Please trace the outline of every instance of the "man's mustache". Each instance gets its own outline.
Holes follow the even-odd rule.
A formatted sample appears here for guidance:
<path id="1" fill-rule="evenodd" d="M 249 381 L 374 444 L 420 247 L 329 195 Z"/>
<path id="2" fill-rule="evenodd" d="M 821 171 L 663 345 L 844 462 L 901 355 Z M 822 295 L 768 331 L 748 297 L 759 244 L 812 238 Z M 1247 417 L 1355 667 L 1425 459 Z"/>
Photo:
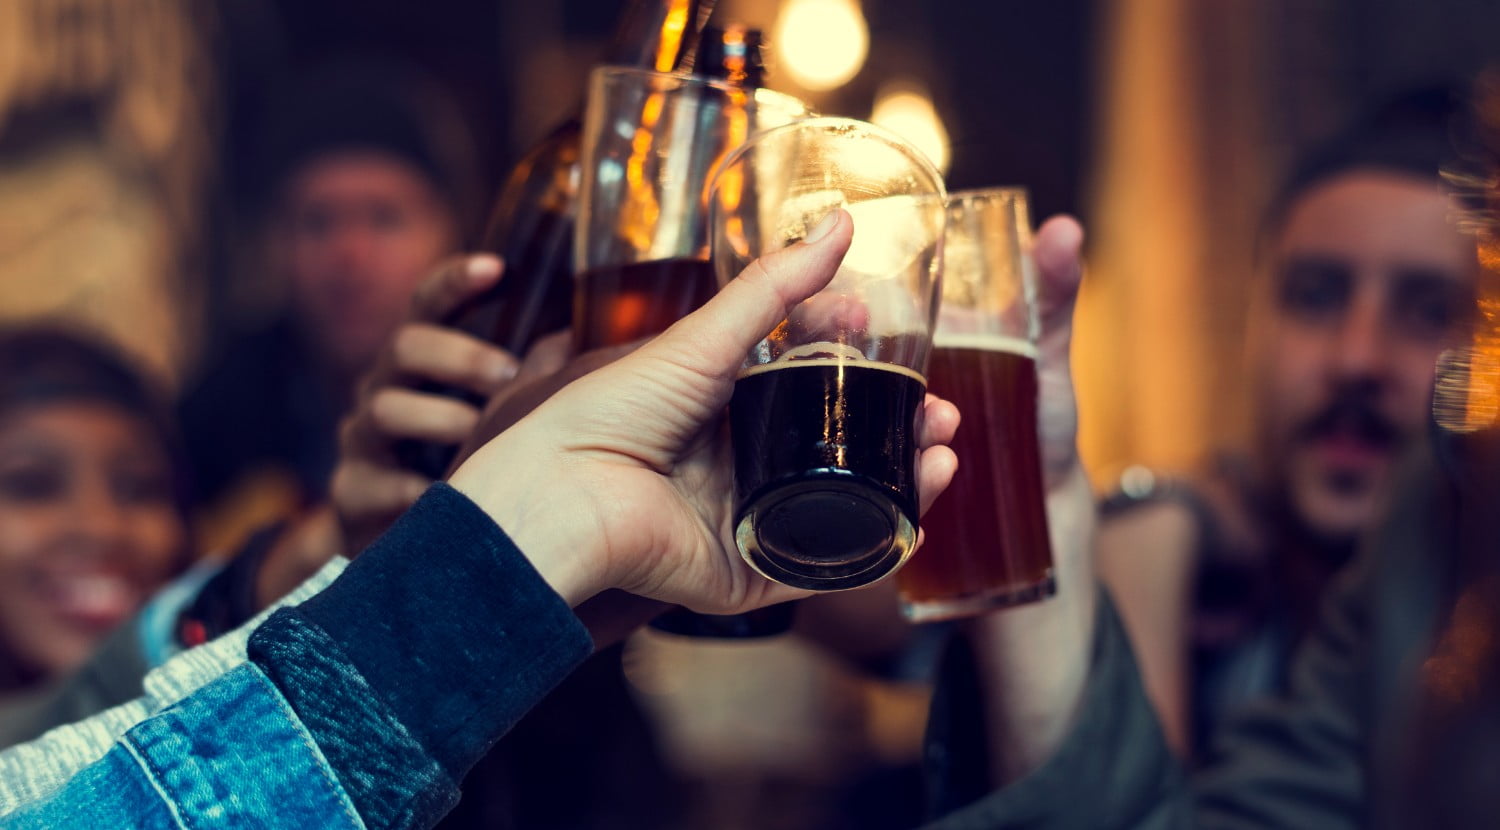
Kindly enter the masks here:
<path id="1" fill-rule="evenodd" d="M 1352 434 L 1361 441 L 1380 448 L 1388 448 L 1394 446 L 1402 436 L 1402 430 L 1376 408 L 1369 395 L 1356 390 L 1339 393 L 1328 406 L 1303 423 L 1296 433 L 1299 442 L 1308 442 L 1339 433 Z"/>

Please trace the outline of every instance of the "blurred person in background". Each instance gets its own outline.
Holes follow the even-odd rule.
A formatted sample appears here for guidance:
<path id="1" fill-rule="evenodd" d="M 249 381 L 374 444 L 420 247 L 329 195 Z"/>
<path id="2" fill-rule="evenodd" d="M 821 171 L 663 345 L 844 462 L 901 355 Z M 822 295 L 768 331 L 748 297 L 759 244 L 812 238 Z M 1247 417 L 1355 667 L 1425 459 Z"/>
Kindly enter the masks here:
<path id="1" fill-rule="evenodd" d="M 188 563 L 187 470 L 164 397 L 109 346 L 94 337 L 62 327 L 33 325 L 0 329 L 0 702 L 0 723 L 27 719 L 30 699 L 83 664 L 108 635 L 137 612 L 148 598 Z"/>
<path id="2" fill-rule="evenodd" d="M 1135 645 L 1146 684 L 1170 741 L 1180 751 L 1201 758 L 1208 738 L 1229 712 L 1255 698 L 1285 691 L 1290 654 L 1311 628 L 1329 580 L 1346 564 L 1361 537 L 1381 518 L 1398 457 L 1421 437 L 1427 421 L 1436 359 L 1470 331 L 1478 264 L 1473 243 L 1455 223 L 1456 200 L 1438 174 L 1455 156 L 1452 119 L 1460 112 L 1458 95 L 1449 89 L 1429 89 L 1396 98 L 1309 156 L 1296 169 L 1269 210 L 1263 243 L 1264 274 L 1255 288 L 1249 340 L 1253 449 L 1248 455 L 1222 455 L 1201 475 L 1158 483 L 1125 480 L 1125 490 L 1105 503 L 1098 565 Z"/>
<path id="3" fill-rule="evenodd" d="M 1500 429 L 1500 274 L 1495 269 L 1500 233 L 1500 78 L 1490 76 L 1479 86 L 1479 129 L 1487 160 L 1480 173 L 1456 176 L 1475 201 L 1454 217 L 1475 231 L 1481 264 L 1471 337 L 1436 360 L 1430 441 L 1416 442 L 1390 483 L 1390 500 L 1348 566 L 1330 586 L 1316 622 L 1292 659 L 1285 693 L 1243 708 L 1217 730 L 1210 753 L 1190 776 L 1168 746 L 1132 654 L 1132 644 L 1107 592 L 1094 590 L 1092 546 L 1095 510 L 1080 474 L 1070 493 L 1054 487 L 1047 504 L 1058 555 L 1059 590 L 1050 602 L 998 613 L 966 623 L 950 654 L 930 725 L 931 779 L 936 797 L 934 830 L 1016 827 L 1490 828 L 1500 807 L 1495 772 L 1500 766 Z M 1077 469 L 1067 360 L 1071 301 L 1082 274 L 1076 230 L 1061 239 L 1044 227 L 1037 240 L 1044 306 L 1058 309 L 1043 321 L 1042 404 L 1056 415 L 1043 437 L 1046 455 Z"/>
<path id="4" fill-rule="evenodd" d="M 353 400 L 355 384 L 405 317 L 414 290 L 442 256 L 460 249 L 473 166 L 469 136 L 442 92 L 421 76 L 396 65 L 350 59 L 296 75 L 297 82 L 276 105 L 253 173 L 261 217 L 262 265 L 285 292 L 285 311 L 265 327 L 236 334 L 201 370 L 182 400 L 181 417 L 196 476 L 197 500 L 230 517 L 218 540 L 235 543 L 234 534 L 323 497 L 336 457 L 336 425 Z M 267 497 L 270 506 L 236 520 L 233 513 L 258 495 L 257 487 L 283 491 Z"/>

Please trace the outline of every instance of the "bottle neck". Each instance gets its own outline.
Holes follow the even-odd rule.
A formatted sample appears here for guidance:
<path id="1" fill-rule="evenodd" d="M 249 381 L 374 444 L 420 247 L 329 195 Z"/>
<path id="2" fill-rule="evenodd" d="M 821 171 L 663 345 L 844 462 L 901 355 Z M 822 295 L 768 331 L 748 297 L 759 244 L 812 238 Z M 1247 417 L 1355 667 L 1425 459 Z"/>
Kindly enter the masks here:
<path id="1" fill-rule="evenodd" d="M 669 72 L 691 65 L 691 56 L 697 44 L 698 36 L 712 11 L 717 0 L 630 0 L 617 29 L 613 43 L 606 55 L 606 63 Z"/>
<path id="2" fill-rule="evenodd" d="M 696 74 L 706 77 L 723 79 L 735 85 L 747 88 L 764 87 L 765 71 L 762 49 L 762 34 L 757 30 L 741 26 L 729 26 L 722 29 L 710 27 L 704 31 L 701 46 L 692 70 Z"/>

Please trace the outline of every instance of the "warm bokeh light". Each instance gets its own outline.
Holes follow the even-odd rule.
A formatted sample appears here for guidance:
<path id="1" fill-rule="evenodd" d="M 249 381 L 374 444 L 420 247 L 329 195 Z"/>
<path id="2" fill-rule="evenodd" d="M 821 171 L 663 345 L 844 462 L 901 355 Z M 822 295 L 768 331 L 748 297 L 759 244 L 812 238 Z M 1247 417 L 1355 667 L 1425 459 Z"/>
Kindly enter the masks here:
<path id="1" fill-rule="evenodd" d="M 779 67 L 792 81 L 809 90 L 829 90 L 846 83 L 858 73 L 866 58 L 869 40 L 867 24 L 857 0 L 788 0 L 778 18 L 771 43 L 779 59 Z"/>
<path id="2" fill-rule="evenodd" d="M 1492 427 L 1500 418 L 1500 241 L 1480 228 L 1478 252 L 1483 269 L 1479 284 L 1478 312 L 1471 345 L 1451 351 L 1440 360 L 1432 404 L 1433 413 L 1438 424 L 1449 431 L 1462 434 Z"/>
<path id="3" fill-rule="evenodd" d="M 946 174 L 949 162 L 949 140 L 947 131 L 930 98 L 922 89 L 911 85 L 893 85 L 882 89 L 877 97 L 870 120 L 874 123 L 893 131 L 923 151 L 938 169 Z"/>

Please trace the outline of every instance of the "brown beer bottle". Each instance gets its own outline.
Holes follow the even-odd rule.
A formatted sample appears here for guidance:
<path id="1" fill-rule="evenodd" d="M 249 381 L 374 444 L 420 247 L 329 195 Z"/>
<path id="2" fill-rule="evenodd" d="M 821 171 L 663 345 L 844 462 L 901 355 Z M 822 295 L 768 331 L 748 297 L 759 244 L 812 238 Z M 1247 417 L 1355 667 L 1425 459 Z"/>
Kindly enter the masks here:
<path id="1" fill-rule="evenodd" d="M 572 256 L 573 226 L 580 179 L 580 118 L 576 116 L 561 124 L 524 156 L 507 177 L 494 201 L 479 249 L 501 255 L 506 271 L 496 286 L 462 306 L 446 319 L 445 324 L 496 344 L 520 357 L 540 336 L 567 328 L 571 320 L 574 286 Z M 717 0 L 631 0 L 618 26 L 604 63 L 671 72 L 690 64 L 693 47 Z M 402 465 L 435 479 L 446 473 L 458 448 L 409 440 L 396 448 Z M 482 404 L 465 390 L 432 386 L 427 389 Z"/>
<path id="2" fill-rule="evenodd" d="M 763 84 L 764 72 L 761 32 L 737 26 L 728 26 L 722 29 L 714 28 L 705 29 L 694 69 L 695 74 L 722 79 L 734 85 L 744 87 L 748 95 Z M 731 639 L 767 637 L 787 632 L 795 620 L 795 603 L 782 603 L 742 614 L 730 615 L 712 615 L 695 613 L 684 608 L 674 608 L 653 620 L 651 626 L 664 632 L 693 637 Z"/>

